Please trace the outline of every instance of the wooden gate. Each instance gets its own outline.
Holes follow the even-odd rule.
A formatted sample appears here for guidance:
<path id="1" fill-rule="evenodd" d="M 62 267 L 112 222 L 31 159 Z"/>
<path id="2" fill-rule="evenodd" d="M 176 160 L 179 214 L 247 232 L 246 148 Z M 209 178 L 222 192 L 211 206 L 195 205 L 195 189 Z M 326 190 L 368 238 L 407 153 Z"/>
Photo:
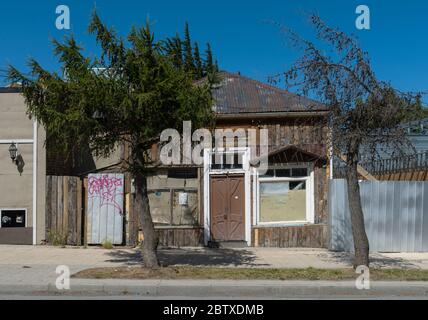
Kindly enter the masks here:
<path id="1" fill-rule="evenodd" d="M 46 231 L 46 239 L 49 243 L 59 245 L 82 245 L 82 183 L 80 177 L 68 176 L 46 176 L 46 213 L 45 217 Z"/>
<path id="2" fill-rule="evenodd" d="M 210 185 L 210 204 L 211 226 L 211 239 L 214 241 L 245 241 L 245 198 L 244 175 L 217 175 L 211 176 Z"/>

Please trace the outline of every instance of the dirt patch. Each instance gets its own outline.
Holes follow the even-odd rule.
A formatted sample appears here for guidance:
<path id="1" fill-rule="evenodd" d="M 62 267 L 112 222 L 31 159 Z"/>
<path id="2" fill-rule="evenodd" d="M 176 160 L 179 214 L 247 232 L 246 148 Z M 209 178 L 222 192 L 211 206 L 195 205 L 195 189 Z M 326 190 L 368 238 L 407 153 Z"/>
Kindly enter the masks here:
<path id="1" fill-rule="evenodd" d="M 221 268 L 189 267 L 184 266 L 182 267 L 166 267 L 155 269 L 150 269 L 139 267 L 119 267 L 97 268 L 89 269 L 81 271 L 71 277 L 76 278 L 103 279 L 193 279 L 197 280 L 208 279 L 251 280 L 353 280 L 358 276 L 353 269 L 349 268 L 337 269 L 317 269 L 313 268 L 299 269 L 271 269 L 265 268 L 261 269 L 247 268 Z M 428 270 L 374 269 L 370 271 L 371 280 L 410 281 L 428 281 Z"/>

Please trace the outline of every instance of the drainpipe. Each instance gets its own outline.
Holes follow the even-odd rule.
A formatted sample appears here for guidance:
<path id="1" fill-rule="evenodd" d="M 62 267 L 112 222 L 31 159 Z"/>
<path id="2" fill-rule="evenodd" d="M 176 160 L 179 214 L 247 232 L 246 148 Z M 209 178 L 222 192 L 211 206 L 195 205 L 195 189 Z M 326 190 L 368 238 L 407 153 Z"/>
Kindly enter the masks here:
<path id="1" fill-rule="evenodd" d="M 37 156 L 38 132 L 37 122 L 34 118 L 33 127 L 33 195 L 32 210 L 33 232 L 33 245 L 37 245 L 37 172 L 38 154 Z"/>
<path id="2" fill-rule="evenodd" d="M 328 131 L 330 131 L 329 135 L 330 135 L 329 151 L 330 157 L 330 174 L 329 178 L 332 179 L 333 179 L 334 175 L 333 174 L 333 162 L 334 164 L 333 157 L 334 159 L 333 136 L 331 130 Z"/>

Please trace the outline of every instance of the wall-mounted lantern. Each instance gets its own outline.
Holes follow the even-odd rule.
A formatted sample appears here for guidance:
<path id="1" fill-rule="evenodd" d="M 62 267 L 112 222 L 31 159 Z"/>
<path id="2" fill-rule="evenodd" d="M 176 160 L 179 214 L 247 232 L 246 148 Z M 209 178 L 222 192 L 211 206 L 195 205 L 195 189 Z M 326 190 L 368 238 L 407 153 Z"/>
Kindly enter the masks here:
<path id="1" fill-rule="evenodd" d="M 12 162 L 15 162 L 16 158 L 17 160 L 18 149 L 15 143 L 12 143 L 9 148 L 10 157 L 12 160 Z"/>

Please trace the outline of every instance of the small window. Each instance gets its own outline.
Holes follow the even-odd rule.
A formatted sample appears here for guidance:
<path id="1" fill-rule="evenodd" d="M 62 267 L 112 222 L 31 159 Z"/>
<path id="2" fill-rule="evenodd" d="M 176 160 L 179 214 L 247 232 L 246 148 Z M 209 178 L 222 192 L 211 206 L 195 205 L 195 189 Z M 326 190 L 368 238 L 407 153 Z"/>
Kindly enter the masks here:
<path id="1" fill-rule="evenodd" d="M 10 209 L 12 210 L 1 210 L 1 228 L 25 228 L 26 224 L 26 211 L 24 210 L 16 210 Z"/>
<path id="2" fill-rule="evenodd" d="M 290 168 L 284 169 L 280 168 L 276 168 L 274 169 L 270 169 L 263 175 L 260 177 L 277 177 L 281 178 L 300 177 L 307 177 L 308 175 L 308 169 L 306 168 Z"/>
<path id="3" fill-rule="evenodd" d="M 308 169 L 306 168 L 293 168 L 292 171 L 291 177 L 304 177 L 308 176 Z"/>
<path id="4" fill-rule="evenodd" d="M 270 169 L 268 170 L 267 170 L 265 174 L 260 176 L 260 177 L 264 177 L 268 178 L 271 177 L 275 177 L 275 170 L 271 169 Z"/>
<path id="5" fill-rule="evenodd" d="M 243 167 L 243 154 L 240 152 L 221 152 L 212 154 L 211 159 L 211 169 L 215 170 L 236 169 L 242 169 Z"/>
<path id="6" fill-rule="evenodd" d="M 197 168 L 174 168 L 168 170 L 168 178 L 185 179 L 196 179 L 197 177 Z"/>
<path id="7" fill-rule="evenodd" d="M 291 169 L 276 169 L 275 172 L 275 176 L 278 177 L 291 177 Z"/>

